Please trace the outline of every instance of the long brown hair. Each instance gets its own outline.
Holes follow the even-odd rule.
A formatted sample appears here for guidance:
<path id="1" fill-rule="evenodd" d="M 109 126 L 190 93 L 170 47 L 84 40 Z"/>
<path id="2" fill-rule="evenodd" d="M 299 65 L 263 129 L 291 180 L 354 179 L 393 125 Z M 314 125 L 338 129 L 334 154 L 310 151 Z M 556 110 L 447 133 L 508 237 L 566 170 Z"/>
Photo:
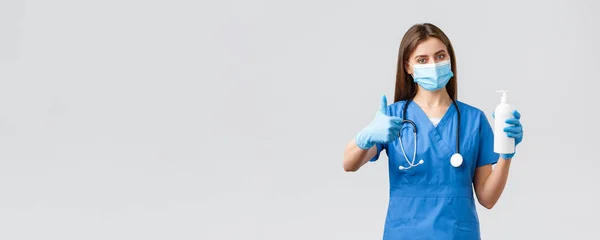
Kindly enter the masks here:
<path id="1" fill-rule="evenodd" d="M 394 102 L 411 99 L 415 97 L 418 88 L 411 75 L 406 72 L 405 64 L 408 60 L 408 58 L 420 43 L 431 37 L 437 38 L 445 44 L 447 48 L 451 63 L 451 68 L 454 75 L 449 81 L 446 86 L 446 89 L 451 99 L 456 99 L 457 95 L 457 76 L 455 54 L 451 43 L 449 39 L 441 29 L 434 25 L 429 23 L 425 23 L 421 24 L 415 24 L 407 31 L 401 41 L 399 49 Z"/>

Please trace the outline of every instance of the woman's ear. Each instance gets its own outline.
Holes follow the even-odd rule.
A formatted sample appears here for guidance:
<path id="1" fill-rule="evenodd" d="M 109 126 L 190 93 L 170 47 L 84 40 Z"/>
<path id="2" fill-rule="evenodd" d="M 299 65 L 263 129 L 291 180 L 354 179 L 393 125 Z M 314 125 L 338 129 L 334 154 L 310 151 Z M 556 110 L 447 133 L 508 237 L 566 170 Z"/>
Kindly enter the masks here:
<path id="1" fill-rule="evenodd" d="M 412 75 L 413 71 L 412 73 L 412 68 L 408 62 L 405 62 L 404 66 L 405 70 L 408 74 Z"/>

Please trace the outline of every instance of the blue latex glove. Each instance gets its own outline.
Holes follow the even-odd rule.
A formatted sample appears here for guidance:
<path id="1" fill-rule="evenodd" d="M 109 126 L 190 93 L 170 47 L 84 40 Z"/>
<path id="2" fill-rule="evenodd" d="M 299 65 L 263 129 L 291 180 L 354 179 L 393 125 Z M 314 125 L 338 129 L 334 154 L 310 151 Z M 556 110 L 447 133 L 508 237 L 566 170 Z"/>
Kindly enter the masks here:
<path id="1" fill-rule="evenodd" d="M 520 114 L 516 109 L 513 113 L 514 118 L 508 119 L 505 122 L 508 124 L 513 125 L 508 127 L 504 128 L 504 132 L 506 132 L 508 137 L 516 139 L 515 140 L 515 147 L 522 141 L 523 137 L 523 133 L 522 126 L 520 122 L 520 118 L 521 116 Z M 512 154 L 501 154 L 502 159 L 510 159 L 514 157 L 515 153 L 510 153 Z M 491 115 L 495 118 L 494 114 Z"/>
<path id="2" fill-rule="evenodd" d="M 387 100 L 385 94 L 381 99 L 381 105 L 379 110 L 376 114 L 374 118 L 371 123 L 370 123 L 355 136 L 355 140 L 358 147 L 366 150 L 371 148 L 377 143 L 385 143 L 394 141 L 398 138 L 402 123 L 402 119 L 398 117 L 393 116 L 389 116 L 387 110 Z"/>

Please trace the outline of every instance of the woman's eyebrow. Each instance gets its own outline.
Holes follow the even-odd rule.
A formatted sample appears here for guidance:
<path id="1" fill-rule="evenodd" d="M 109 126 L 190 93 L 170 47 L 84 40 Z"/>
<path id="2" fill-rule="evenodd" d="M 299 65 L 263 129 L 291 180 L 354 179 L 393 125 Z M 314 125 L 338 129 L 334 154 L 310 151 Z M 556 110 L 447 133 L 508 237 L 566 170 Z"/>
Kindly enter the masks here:
<path id="1" fill-rule="evenodd" d="M 441 53 L 445 53 L 446 51 L 442 49 L 442 50 L 437 51 L 434 55 L 440 54 Z M 416 58 L 415 59 L 422 57 L 425 57 L 426 59 L 427 55 L 418 55 L 414 57 Z"/>

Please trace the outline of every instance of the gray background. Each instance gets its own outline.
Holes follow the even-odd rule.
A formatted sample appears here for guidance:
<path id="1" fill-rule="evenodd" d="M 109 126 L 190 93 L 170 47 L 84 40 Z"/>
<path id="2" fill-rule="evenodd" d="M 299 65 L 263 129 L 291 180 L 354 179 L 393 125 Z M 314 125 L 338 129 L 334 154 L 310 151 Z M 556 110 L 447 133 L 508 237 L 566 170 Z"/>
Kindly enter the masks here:
<path id="1" fill-rule="evenodd" d="M 388 200 L 387 156 L 355 173 L 344 173 L 341 163 L 345 144 L 373 118 L 382 93 L 392 99 L 399 41 L 413 23 L 430 22 L 444 29 L 456 48 L 459 83 L 459 99 L 491 114 L 500 97 L 496 90 L 508 89 L 510 102 L 523 114 L 524 139 L 513 162 L 508 185 L 499 203 L 490 211 L 479 206 L 483 239 L 586 239 L 600 235 L 597 225 L 599 183 L 597 96 L 600 64 L 599 3 L 595 1 L 250 1 L 144 1 L 122 0 L 88 1 L 27 1 L 1 0 L 0 13 L 0 239 L 380 239 Z"/>

